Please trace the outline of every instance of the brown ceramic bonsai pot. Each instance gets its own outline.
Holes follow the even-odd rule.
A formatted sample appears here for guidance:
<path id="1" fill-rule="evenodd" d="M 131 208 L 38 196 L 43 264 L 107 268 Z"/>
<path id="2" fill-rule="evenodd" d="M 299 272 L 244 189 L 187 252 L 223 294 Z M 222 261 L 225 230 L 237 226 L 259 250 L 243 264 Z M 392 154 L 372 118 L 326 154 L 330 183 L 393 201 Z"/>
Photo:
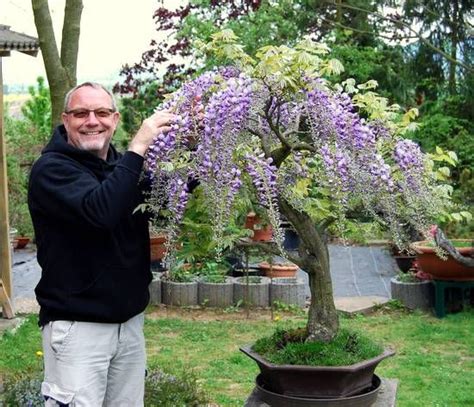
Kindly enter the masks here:
<path id="1" fill-rule="evenodd" d="M 458 262 L 448 255 L 447 260 L 444 260 L 437 255 L 433 246 L 428 245 L 428 241 L 421 241 L 412 243 L 412 246 L 417 255 L 418 266 L 426 273 L 430 274 L 435 280 L 448 280 L 467 281 L 474 280 L 474 268 L 468 267 Z M 461 255 L 469 257 L 474 255 L 473 241 L 469 239 L 453 239 L 452 242 Z M 459 247 L 455 244 L 458 242 L 472 243 L 470 247 Z"/>
<path id="2" fill-rule="evenodd" d="M 376 366 L 384 359 L 395 354 L 392 350 L 386 350 L 379 356 L 353 365 L 345 366 L 312 366 L 290 365 L 276 365 L 269 362 L 253 351 L 250 345 L 241 347 L 240 350 L 248 356 L 256 361 L 261 371 L 261 380 L 269 391 L 289 396 L 315 398 L 334 398 L 351 396 L 359 393 L 371 386 Z"/>
<path id="3" fill-rule="evenodd" d="M 298 269 L 298 266 L 292 263 L 287 262 L 283 263 L 275 263 L 271 264 L 267 262 L 259 262 L 259 268 L 263 271 L 264 275 L 271 278 L 275 278 L 286 277 L 288 278 L 295 277 Z"/>

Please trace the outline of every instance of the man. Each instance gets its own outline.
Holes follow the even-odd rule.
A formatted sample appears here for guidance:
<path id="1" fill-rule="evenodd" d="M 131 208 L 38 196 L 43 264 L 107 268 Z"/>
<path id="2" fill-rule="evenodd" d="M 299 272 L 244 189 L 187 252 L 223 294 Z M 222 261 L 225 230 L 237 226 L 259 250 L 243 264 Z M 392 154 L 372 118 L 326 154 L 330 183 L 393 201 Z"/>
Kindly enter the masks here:
<path id="1" fill-rule="evenodd" d="M 150 266 L 148 223 L 147 215 L 134 210 L 143 200 L 143 182 L 141 175 L 145 152 L 155 136 L 161 131 L 167 131 L 174 115 L 166 111 L 159 111 L 144 121 L 124 154 L 120 155 L 110 143 L 119 121 L 119 114 L 112 94 L 99 84 L 87 82 L 75 87 L 66 96 L 62 125 L 56 128 L 50 141 L 33 167 L 30 175 L 28 203 L 36 235 L 38 261 L 42 269 L 42 275 L 35 292 L 40 305 L 39 324 L 42 330 L 45 370 L 45 375 L 42 390 L 47 406 L 143 406 L 145 366 L 145 349 L 143 331 L 143 312 L 148 302 L 148 286 L 151 279 Z"/>

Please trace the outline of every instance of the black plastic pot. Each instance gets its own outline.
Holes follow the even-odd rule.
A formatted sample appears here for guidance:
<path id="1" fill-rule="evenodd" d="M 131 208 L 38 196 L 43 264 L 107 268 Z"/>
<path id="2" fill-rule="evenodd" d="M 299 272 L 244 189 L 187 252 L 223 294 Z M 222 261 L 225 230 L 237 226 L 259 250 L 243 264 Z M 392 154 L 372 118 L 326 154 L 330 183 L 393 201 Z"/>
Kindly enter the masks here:
<path id="1" fill-rule="evenodd" d="M 400 270 L 405 273 L 412 267 L 413 262 L 416 258 L 416 256 L 402 255 L 395 255 L 393 256 Z"/>
<path id="2" fill-rule="evenodd" d="M 248 271 L 248 275 L 251 276 L 264 276 L 264 272 L 257 266 L 250 266 Z M 232 270 L 232 277 L 242 277 L 246 275 L 245 269 L 241 268 L 235 268 L 233 269 Z"/>

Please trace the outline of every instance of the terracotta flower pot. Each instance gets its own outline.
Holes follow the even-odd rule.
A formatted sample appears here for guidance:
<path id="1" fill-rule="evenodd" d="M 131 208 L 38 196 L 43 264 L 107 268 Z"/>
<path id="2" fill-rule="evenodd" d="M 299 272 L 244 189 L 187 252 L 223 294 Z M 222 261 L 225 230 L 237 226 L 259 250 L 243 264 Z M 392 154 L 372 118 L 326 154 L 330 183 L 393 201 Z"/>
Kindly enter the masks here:
<path id="1" fill-rule="evenodd" d="M 262 220 L 253 212 L 251 212 L 246 216 L 245 228 L 252 230 L 253 232 L 252 241 L 270 241 L 273 236 L 273 230 L 271 225 L 267 224 L 263 224 Z"/>
<path id="2" fill-rule="evenodd" d="M 154 236 L 150 236 L 150 249 L 151 261 L 154 262 L 163 260 L 167 252 L 166 245 L 165 246 L 167 240 L 165 235 L 156 235 Z"/>
<path id="3" fill-rule="evenodd" d="M 261 262 L 258 267 L 263 271 L 265 276 L 272 278 L 289 277 L 295 277 L 298 269 L 298 266 L 292 263 L 275 263 L 271 264 L 267 262 Z"/>
<path id="4" fill-rule="evenodd" d="M 21 249 L 25 248 L 28 243 L 30 242 L 30 238 L 28 237 L 23 237 L 23 236 L 15 239 L 15 249 Z"/>
<path id="5" fill-rule="evenodd" d="M 474 269 L 466 266 L 458 262 L 448 255 L 447 260 L 444 260 L 437 255 L 434 247 L 428 245 L 428 241 L 421 241 L 411 244 L 417 255 L 418 266 L 425 272 L 431 275 L 436 280 L 446 280 L 467 281 L 474 280 Z M 456 247 L 461 255 L 468 257 L 474 255 L 474 248 L 472 245 L 473 240 L 463 239 L 455 239 L 451 241 L 456 246 L 456 242 L 471 242 L 471 247 Z"/>

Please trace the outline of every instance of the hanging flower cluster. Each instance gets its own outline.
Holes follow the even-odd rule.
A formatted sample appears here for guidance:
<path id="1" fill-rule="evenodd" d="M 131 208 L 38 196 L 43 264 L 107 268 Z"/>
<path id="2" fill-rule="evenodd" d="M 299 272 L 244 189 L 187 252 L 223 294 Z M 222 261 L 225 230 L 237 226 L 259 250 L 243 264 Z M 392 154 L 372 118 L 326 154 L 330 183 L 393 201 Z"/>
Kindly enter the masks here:
<path id="1" fill-rule="evenodd" d="M 274 86 L 285 81 L 266 80 L 258 75 L 252 76 L 252 69 L 242 70 L 229 66 L 206 73 L 187 83 L 162 106 L 178 114 L 169 132 L 157 136 L 146 157 L 147 169 L 153 181 L 154 208 L 166 208 L 171 214 L 170 227 L 176 229 L 181 221 L 187 201 L 187 184 L 190 179 L 197 179 L 203 188 L 217 237 L 221 236 L 230 216 L 233 204 L 243 184 L 242 177 L 246 174 L 252 181 L 256 200 L 266 211 L 275 231 L 277 243 L 281 244 L 279 201 L 281 197 L 290 198 L 289 191 L 299 179 L 307 179 L 317 186 L 328 188 L 332 193 L 332 203 L 341 213 L 355 204 L 362 204 L 366 211 L 382 221 L 402 240 L 403 224 L 412 223 L 415 230 L 423 230 L 429 223 L 433 204 L 427 204 L 432 189 L 427 181 L 427 170 L 423 154 L 416 144 L 408 140 L 397 139 L 386 116 L 372 118 L 368 115 L 360 116 L 360 107 L 340 88 L 333 88 L 320 77 L 303 74 L 288 82 L 292 86 L 299 81 L 305 85 L 292 91 Z M 292 202 L 304 209 L 305 195 L 293 196 Z"/>

